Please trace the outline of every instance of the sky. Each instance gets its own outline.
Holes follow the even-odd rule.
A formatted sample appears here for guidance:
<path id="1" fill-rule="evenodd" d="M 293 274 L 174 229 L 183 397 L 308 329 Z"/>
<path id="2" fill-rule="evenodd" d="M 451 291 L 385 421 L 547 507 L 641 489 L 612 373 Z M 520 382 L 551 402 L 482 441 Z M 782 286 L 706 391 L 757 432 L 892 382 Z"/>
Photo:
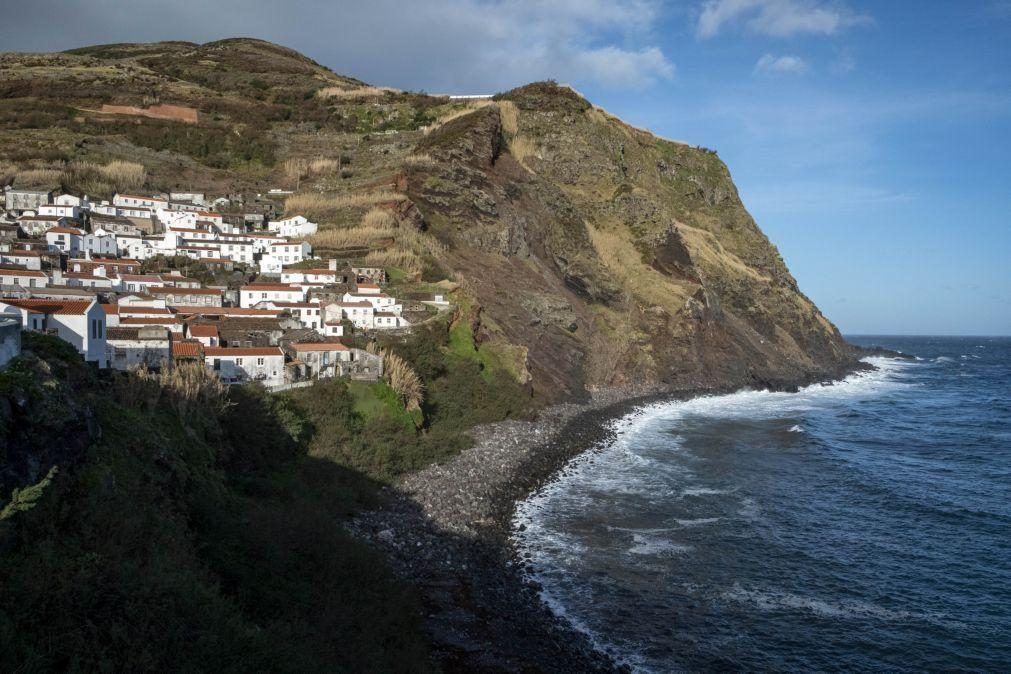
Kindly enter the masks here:
<path id="1" fill-rule="evenodd" d="M 54 51 L 98 43 L 173 39 L 200 42 L 235 36 L 259 37 L 292 47 L 335 70 L 376 84 L 433 93 L 485 94 L 548 77 L 570 85 L 610 112 L 660 135 L 717 150 L 730 169 L 746 206 L 780 251 L 804 292 L 847 334 L 944 334 L 1011 335 L 1011 0 L 416 0 L 412 2 L 317 0 L 32 0 L 30 12 L 21 0 L 0 0 L 3 50 Z"/>

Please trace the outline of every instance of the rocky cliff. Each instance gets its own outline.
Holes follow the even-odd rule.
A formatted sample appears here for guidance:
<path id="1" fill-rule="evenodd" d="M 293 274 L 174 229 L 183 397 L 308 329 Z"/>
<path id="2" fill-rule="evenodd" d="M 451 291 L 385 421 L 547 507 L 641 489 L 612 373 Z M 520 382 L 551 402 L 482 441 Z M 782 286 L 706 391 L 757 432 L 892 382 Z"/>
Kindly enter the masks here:
<path id="1" fill-rule="evenodd" d="M 123 185 L 107 174 L 83 169 L 116 161 L 143 164 L 143 179 L 130 189 L 264 192 L 278 186 L 298 192 L 273 210 L 305 213 L 322 224 L 312 244 L 323 255 L 360 256 L 397 268 L 399 293 L 451 289 L 461 309 L 456 324 L 469 330 L 472 342 L 544 402 L 579 396 L 593 388 L 785 383 L 837 375 L 854 357 L 837 330 L 801 292 L 776 249 L 745 210 L 726 166 L 713 151 L 662 139 L 611 116 L 567 87 L 537 82 L 476 103 L 377 88 L 334 73 L 289 50 L 258 41 L 238 39 L 206 44 L 111 45 L 55 55 L 0 55 L 0 159 L 0 181 L 48 172 L 68 187 L 108 196 Z M 159 104 L 198 110 L 197 123 L 101 113 L 104 105 L 149 106 Z"/>

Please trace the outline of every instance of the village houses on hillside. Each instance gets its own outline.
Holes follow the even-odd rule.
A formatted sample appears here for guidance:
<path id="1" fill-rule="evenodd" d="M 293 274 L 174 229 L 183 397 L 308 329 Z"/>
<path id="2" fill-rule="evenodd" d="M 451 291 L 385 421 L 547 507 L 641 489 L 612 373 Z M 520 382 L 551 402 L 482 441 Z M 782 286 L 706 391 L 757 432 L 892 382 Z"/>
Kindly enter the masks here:
<path id="1" fill-rule="evenodd" d="M 0 219 L 0 323 L 55 334 L 75 347 L 85 360 L 100 368 L 169 368 L 180 362 L 200 362 L 227 384 L 255 381 L 275 390 L 324 377 L 376 378 L 382 374 L 382 358 L 341 342 L 347 329 L 366 333 L 410 330 L 409 304 L 384 292 L 385 269 L 372 267 L 351 267 L 334 259 L 313 264 L 311 245 L 304 239 L 318 230 L 318 225 L 297 214 L 271 221 L 260 214 L 222 213 L 214 210 L 229 199 L 208 200 L 204 193 L 116 194 L 111 201 L 97 201 L 47 187 L 5 186 Z M 179 271 L 179 260 L 197 277 L 188 277 Z"/>

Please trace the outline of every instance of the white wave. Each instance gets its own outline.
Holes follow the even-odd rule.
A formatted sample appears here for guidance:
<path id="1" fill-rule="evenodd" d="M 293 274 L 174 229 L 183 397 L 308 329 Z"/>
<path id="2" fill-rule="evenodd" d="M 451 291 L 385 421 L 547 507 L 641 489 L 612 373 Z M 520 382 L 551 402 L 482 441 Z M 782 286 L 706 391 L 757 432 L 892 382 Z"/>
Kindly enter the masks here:
<path id="1" fill-rule="evenodd" d="M 627 551 L 629 554 L 658 556 L 656 555 L 686 554 L 694 549 L 692 545 L 679 544 L 669 540 L 643 534 L 634 534 L 632 544 Z"/>
<path id="2" fill-rule="evenodd" d="M 788 432 L 793 433 L 805 433 L 805 429 L 802 426 L 798 425 L 792 425 L 788 430 Z"/>
<path id="3" fill-rule="evenodd" d="M 684 519 L 678 519 L 674 520 L 681 526 L 688 527 L 702 526 L 715 523 L 722 520 L 722 517 L 712 517 L 708 518 Z"/>
<path id="4" fill-rule="evenodd" d="M 723 495 L 733 493 L 734 490 L 730 489 L 717 489 L 705 487 L 693 487 L 682 490 L 681 496 L 694 497 L 712 495 Z"/>
<path id="5" fill-rule="evenodd" d="M 795 610 L 808 611 L 820 617 L 857 620 L 870 619 L 895 622 L 920 621 L 927 621 L 939 624 L 956 624 L 941 613 L 907 611 L 887 608 L 868 602 L 856 600 L 827 601 L 786 591 L 770 590 L 748 590 L 735 583 L 732 589 L 721 594 L 722 599 L 752 606 L 762 611 Z"/>
<path id="6" fill-rule="evenodd" d="M 944 356 L 940 356 L 933 359 L 933 362 L 937 363 L 954 362 L 954 359 L 950 357 Z"/>

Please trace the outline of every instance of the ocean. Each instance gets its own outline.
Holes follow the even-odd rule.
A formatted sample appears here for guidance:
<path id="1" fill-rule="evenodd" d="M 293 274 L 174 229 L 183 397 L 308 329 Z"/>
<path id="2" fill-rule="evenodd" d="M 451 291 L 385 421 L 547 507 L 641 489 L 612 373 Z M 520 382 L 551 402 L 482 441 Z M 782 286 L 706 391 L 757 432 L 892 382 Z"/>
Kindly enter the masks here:
<path id="1" fill-rule="evenodd" d="M 1011 338 L 849 337 L 853 343 L 884 346 L 918 357 L 913 361 L 870 359 L 879 368 L 832 385 L 814 385 L 794 394 L 753 391 L 648 406 L 616 422 L 614 443 L 574 459 L 557 479 L 519 505 L 514 518 L 516 544 L 549 607 L 620 662 L 640 671 L 769 670 L 813 671 L 1011 671 Z"/>

